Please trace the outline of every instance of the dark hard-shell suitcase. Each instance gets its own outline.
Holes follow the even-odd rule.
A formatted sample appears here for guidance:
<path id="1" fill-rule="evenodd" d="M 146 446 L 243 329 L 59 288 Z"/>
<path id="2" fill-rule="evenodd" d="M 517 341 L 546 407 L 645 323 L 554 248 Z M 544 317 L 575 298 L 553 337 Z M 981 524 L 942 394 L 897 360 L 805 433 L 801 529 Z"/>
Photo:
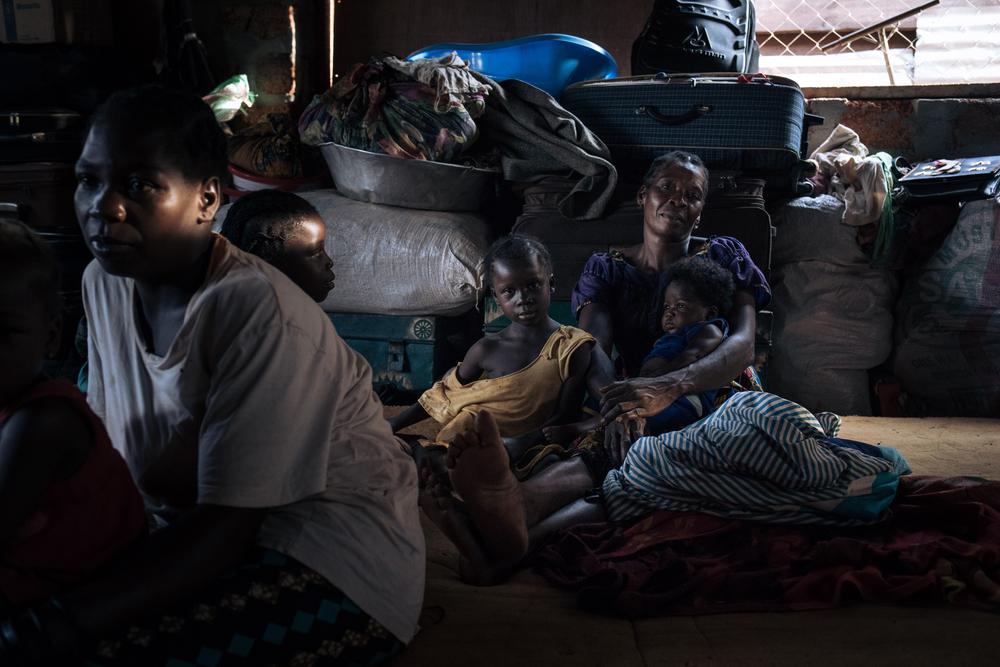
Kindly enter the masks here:
<path id="1" fill-rule="evenodd" d="M 61 228 L 78 229 L 74 205 L 76 182 L 73 162 L 31 162 L 16 164 L 0 164 L 0 207 L 4 208 L 8 216 L 16 218 L 34 228 Z"/>
<path id="2" fill-rule="evenodd" d="M 47 361 L 45 371 L 51 375 L 73 378 L 81 362 L 73 350 L 73 341 L 76 324 L 82 315 L 81 283 L 83 271 L 92 259 L 76 220 L 73 204 L 73 198 L 76 184 L 72 163 L 27 163 L 16 165 L 0 164 L 0 219 L 20 221 L 30 227 L 52 249 L 59 273 L 59 294 L 62 307 L 63 323 L 60 348 L 55 358 Z"/>
<path id="3" fill-rule="evenodd" d="M 13 109 L 0 111 L 0 163 L 43 162 L 75 162 L 81 150 L 84 138 L 85 120 L 81 114 L 68 109 Z"/>
<path id="4" fill-rule="evenodd" d="M 788 78 L 728 73 L 643 76 L 577 83 L 563 92 L 562 104 L 603 140 L 610 150 L 613 162 L 625 181 L 639 181 L 654 158 L 671 150 L 683 150 L 699 155 L 710 170 L 727 170 L 765 179 L 770 192 L 793 194 L 796 190 L 802 163 L 807 126 L 823 122 L 821 117 L 806 113 L 804 96 L 796 83 Z"/>
<path id="5" fill-rule="evenodd" d="M 463 315 L 450 317 L 433 315 L 409 316 L 345 313 L 327 313 L 342 339 L 365 358 L 372 368 L 374 387 L 384 399 L 387 394 L 409 394 L 426 390 L 450 368 L 462 359 L 469 346 L 481 336 L 481 316 L 476 310 Z"/>

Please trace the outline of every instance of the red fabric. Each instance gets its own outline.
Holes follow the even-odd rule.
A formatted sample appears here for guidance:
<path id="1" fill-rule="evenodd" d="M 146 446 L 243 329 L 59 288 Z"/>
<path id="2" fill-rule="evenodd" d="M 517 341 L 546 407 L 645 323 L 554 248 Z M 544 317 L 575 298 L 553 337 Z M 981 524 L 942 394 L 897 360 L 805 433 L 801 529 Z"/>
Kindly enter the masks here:
<path id="1" fill-rule="evenodd" d="M 574 527 L 556 534 L 536 555 L 535 568 L 552 583 L 577 590 L 582 607 L 634 617 L 661 614 L 690 614 L 830 608 L 849 601 L 893 602 L 939 600 L 1000 611 L 1000 483 L 972 478 L 903 477 L 888 522 L 863 528 L 795 527 L 731 520 L 701 514 L 660 511 L 631 525 L 594 524 Z"/>
<path id="2" fill-rule="evenodd" d="M 22 398 L 0 411 L 0 427 L 16 411 L 32 401 L 49 397 L 65 398 L 76 408 L 92 428 L 93 444 L 87 459 L 76 474 L 67 480 L 54 483 L 43 495 L 38 508 L 25 522 L 14 541 L 0 549 L 0 595 L 13 605 L 30 604 L 73 582 L 79 581 L 105 563 L 118 551 L 145 533 L 146 523 L 143 502 L 133 482 L 125 462 L 111 444 L 102 422 L 90 409 L 83 395 L 66 380 L 49 380 L 38 383 Z"/>

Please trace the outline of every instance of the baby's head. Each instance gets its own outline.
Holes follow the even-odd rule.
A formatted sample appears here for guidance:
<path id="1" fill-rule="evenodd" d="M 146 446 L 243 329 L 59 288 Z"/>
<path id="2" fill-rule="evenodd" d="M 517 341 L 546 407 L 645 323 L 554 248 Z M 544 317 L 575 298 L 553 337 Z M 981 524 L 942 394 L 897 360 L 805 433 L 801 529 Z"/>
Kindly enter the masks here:
<path id="1" fill-rule="evenodd" d="M 706 257 L 696 256 L 682 259 L 673 265 L 669 272 L 669 283 L 665 291 L 661 326 L 664 332 L 675 333 L 687 325 L 725 315 L 731 307 L 735 289 L 731 273 Z"/>
<path id="2" fill-rule="evenodd" d="M 332 261 L 325 249 L 325 224 L 315 208 L 304 199 L 292 193 L 273 189 L 252 192 L 243 196 L 230 207 L 222 227 L 222 234 L 236 246 L 265 260 L 283 272 L 315 301 L 322 302 L 333 287 L 335 276 L 332 270 Z"/>
<path id="3" fill-rule="evenodd" d="M 551 256 L 546 247 L 535 238 L 523 235 L 511 234 L 496 241 L 489 249 L 483 261 L 483 284 L 489 287 L 503 312 L 512 322 L 528 326 L 537 326 L 548 321 L 548 312 L 552 294 L 555 290 Z"/>
<path id="4" fill-rule="evenodd" d="M 41 371 L 44 360 L 53 357 L 59 350 L 61 326 L 60 303 L 58 292 L 58 273 L 52 251 L 42 239 L 33 233 L 22 223 L 0 220 L 0 408 L 15 399 L 28 388 Z"/>
<path id="5" fill-rule="evenodd" d="M 221 200 L 221 184 L 227 173 L 227 141 L 210 108 L 195 94 L 155 86 L 147 86 L 116 92 L 94 112 L 82 153 L 76 165 L 77 186 L 74 206 L 86 243 L 103 268 L 109 273 L 132 277 L 142 282 L 159 283 L 182 281 L 212 246 L 211 225 Z"/>

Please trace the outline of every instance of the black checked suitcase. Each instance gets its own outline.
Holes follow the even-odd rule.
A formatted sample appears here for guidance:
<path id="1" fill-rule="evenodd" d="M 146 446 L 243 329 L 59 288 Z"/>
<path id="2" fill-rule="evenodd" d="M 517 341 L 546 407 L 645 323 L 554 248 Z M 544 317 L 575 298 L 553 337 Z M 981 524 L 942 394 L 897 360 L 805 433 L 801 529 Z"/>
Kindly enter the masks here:
<path id="1" fill-rule="evenodd" d="M 766 179 L 769 195 L 793 194 L 797 191 L 808 126 L 823 122 L 821 117 L 806 113 L 804 96 L 798 85 L 790 79 L 775 76 L 714 73 L 710 74 L 666 74 L 582 82 L 568 87 L 563 93 L 562 104 L 603 140 L 610 150 L 613 162 L 625 181 L 638 181 L 653 159 L 669 150 L 684 150 L 699 155 L 711 171 L 725 170 Z"/>

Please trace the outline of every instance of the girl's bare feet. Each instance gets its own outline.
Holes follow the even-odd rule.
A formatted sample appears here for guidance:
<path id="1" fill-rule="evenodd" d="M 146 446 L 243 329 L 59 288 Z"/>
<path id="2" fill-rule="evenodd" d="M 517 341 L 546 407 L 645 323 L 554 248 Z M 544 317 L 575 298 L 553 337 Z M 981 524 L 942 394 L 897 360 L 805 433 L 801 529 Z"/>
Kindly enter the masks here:
<path id="1" fill-rule="evenodd" d="M 431 458 L 427 457 L 418 464 L 420 477 L 420 507 L 431 520 L 458 549 L 460 554 L 459 575 L 465 583 L 481 586 L 499 584 L 510 575 L 517 563 L 492 562 L 482 544 L 480 536 L 462 501 L 455 497 L 446 471 L 442 473 Z"/>
<path id="2" fill-rule="evenodd" d="M 510 470 L 508 456 L 495 421 L 487 411 L 460 415 L 446 457 L 452 487 L 464 502 L 464 509 L 474 526 L 486 555 L 491 562 L 509 563 L 519 561 L 528 550 L 528 532 L 520 486 Z"/>

